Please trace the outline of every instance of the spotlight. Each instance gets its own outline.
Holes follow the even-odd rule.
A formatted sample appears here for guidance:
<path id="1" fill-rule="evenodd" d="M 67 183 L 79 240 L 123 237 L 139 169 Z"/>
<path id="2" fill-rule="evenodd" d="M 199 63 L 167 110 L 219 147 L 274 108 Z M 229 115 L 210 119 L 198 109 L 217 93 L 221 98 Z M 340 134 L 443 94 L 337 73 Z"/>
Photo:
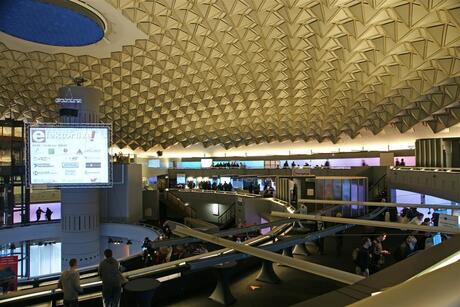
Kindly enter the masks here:
<path id="1" fill-rule="evenodd" d="M 132 245 L 132 241 L 131 240 L 127 240 L 126 244 L 128 245 Z"/>
<path id="2" fill-rule="evenodd" d="M 111 238 L 109 238 L 108 241 L 109 244 L 114 243 L 113 239 Z"/>

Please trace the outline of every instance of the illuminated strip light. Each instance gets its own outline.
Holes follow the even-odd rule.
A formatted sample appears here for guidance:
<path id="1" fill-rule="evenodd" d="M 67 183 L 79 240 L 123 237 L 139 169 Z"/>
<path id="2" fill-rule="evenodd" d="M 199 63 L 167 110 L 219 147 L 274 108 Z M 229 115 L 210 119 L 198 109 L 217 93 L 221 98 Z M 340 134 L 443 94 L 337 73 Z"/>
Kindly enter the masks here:
<path id="1" fill-rule="evenodd" d="M 217 253 L 209 255 L 204 256 L 198 259 L 206 259 L 214 257 L 219 256 L 226 252 L 227 251 L 225 251 L 221 253 Z"/>
<path id="2" fill-rule="evenodd" d="M 26 294 L 19 297 L 14 297 L 6 299 L 0 301 L 0 304 L 16 301 L 19 299 L 23 299 L 32 298 L 44 295 L 52 294 L 55 293 L 55 292 L 51 290 L 46 290 L 48 291 L 44 291 L 28 294 Z"/>
<path id="3" fill-rule="evenodd" d="M 181 277 L 181 273 L 175 273 L 173 274 L 157 278 L 155 279 L 162 283 L 163 282 L 170 280 L 177 279 L 175 278 L 179 278 Z"/>
<path id="4" fill-rule="evenodd" d="M 83 287 L 87 287 L 101 285 L 102 283 L 102 281 L 97 281 L 93 282 L 87 283 L 80 285 Z"/>

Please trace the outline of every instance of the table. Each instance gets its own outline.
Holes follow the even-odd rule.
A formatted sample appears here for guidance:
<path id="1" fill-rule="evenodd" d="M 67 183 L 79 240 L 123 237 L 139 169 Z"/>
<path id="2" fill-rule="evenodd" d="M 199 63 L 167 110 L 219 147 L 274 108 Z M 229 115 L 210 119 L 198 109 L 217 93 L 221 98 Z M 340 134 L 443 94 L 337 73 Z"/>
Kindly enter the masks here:
<path id="1" fill-rule="evenodd" d="M 150 307 L 156 289 L 160 286 L 160 282 L 154 279 L 150 278 L 140 278 L 138 279 L 132 280 L 125 284 L 124 289 L 124 295 L 126 300 L 131 307 L 133 303 L 135 307 Z"/>

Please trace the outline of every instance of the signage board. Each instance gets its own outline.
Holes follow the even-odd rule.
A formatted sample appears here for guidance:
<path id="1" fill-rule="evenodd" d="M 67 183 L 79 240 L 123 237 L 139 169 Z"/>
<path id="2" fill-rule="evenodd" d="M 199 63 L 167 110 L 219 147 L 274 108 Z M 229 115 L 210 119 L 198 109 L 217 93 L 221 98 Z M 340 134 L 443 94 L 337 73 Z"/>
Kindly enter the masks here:
<path id="1" fill-rule="evenodd" d="M 18 256 L 0 256 L 0 294 L 5 294 L 9 292 L 17 290 L 17 285 L 18 263 Z"/>
<path id="2" fill-rule="evenodd" d="M 71 187 L 112 186 L 112 170 L 109 150 L 111 143 L 111 125 L 95 124 L 38 124 L 29 126 L 28 131 L 28 171 L 29 183 L 33 186 Z"/>

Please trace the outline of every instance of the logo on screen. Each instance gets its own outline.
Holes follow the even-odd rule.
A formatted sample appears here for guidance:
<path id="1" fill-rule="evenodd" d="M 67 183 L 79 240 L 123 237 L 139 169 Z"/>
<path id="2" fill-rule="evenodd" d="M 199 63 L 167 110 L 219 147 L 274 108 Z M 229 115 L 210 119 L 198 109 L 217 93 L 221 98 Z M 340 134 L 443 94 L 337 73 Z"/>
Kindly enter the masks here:
<path id="1" fill-rule="evenodd" d="M 34 130 L 32 133 L 32 142 L 37 143 L 42 143 L 46 142 L 46 135 L 44 130 Z"/>

